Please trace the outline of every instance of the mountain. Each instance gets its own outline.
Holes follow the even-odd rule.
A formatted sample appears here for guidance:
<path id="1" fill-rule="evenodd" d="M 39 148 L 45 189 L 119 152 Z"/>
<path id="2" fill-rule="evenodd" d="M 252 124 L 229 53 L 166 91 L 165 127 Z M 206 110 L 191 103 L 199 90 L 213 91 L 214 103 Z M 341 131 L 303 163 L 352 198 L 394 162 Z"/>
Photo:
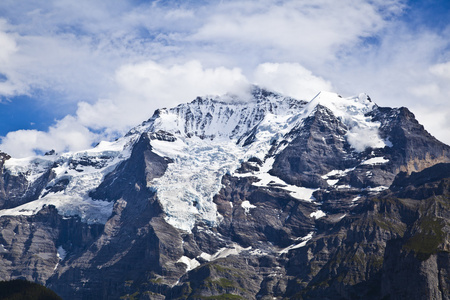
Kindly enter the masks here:
<path id="1" fill-rule="evenodd" d="M 157 110 L 152 117 L 113 142 L 102 142 L 92 149 L 73 153 L 56 154 L 53 150 L 44 155 L 16 160 L 3 152 L 0 156 L 0 280 L 25 279 L 46 285 L 65 299 L 384 299 L 450 299 L 450 148 L 430 135 L 407 108 L 378 107 L 366 94 L 345 98 L 333 93 L 322 92 L 309 102 L 295 99 L 254 86 L 250 99 L 243 100 L 236 96 L 199 97 L 189 103 Z"/>

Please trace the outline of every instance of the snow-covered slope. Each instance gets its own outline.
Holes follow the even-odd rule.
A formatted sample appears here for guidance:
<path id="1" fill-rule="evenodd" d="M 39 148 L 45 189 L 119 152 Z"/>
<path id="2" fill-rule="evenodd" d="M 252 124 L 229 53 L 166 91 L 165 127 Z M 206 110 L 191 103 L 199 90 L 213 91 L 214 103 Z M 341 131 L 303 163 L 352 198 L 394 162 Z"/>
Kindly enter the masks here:
<path id="1" fill-rule="evenodd" d="M 212 226 L 221 221 L 212 198 L 220 191 L 222 176 L 227 173 L 233 173 L 243 161 L 255 156 L 263 161 L 270 148 L 272 140 L 287 133 L 299 121 L 294 118 L 303 107 L 303 103 L 289 98 L 277 97 L 271 97 L 259 99 L 253 102 L 239 102 L 229 103 L 223 102 L 218 99 L 203 99 L 199 98 L 187 105 L 181 105 L 173 109 L 159 111 L 156 118 L 152 118 L 145 130 L 152 131 L 166 131 L 174 134 L 178 139 L 174 142 L 168 141 L 152 140 L 151 144 L 155 153 L 172 158 L 174 161 L 163 176 L 147 184 L 157 191 L 158 198 L 167 214 L 167 223 L 184 230 L 190 231 L 198 219 Z M 252 142 L 245 144 L 246 138 L 252 136 Z"/>
<path id="2" fill-rule="evenodd" d="M 43 190 L 38 199 L 14 208 L 1 210 L 0 215 L 34 214 L 44 205 L 54 204 L 62 215 L 78 215 L 86 222 L 106 222 L 112 211 L 113 202 L 90 199 L 89 192 L 98 187 L 105 175 L 110 172 L 121 162 L 128 158 L 134 143 L 142 133 L 170 134 L 170 138 L 159 138 L 151 139 L 151 147 L 156 154 L 173 159 L 164 175 L 147 183 L 147 187 L 157 192 L 157 196 L 166 214 L 166 221 L 177 228 L 190 231 L 198 220 L 214 226 L 222 220 L 212 199 L 222 187 L 221 180 L 225 173 L 233 174 L 242 163 L 253 156 L 266 163 L 260 171 L 240 176 L 253 176 L 257 178 L 256 186 L 269 186 L 270 182 L 278 183 L 278 188 L 283 188 L 296 198 L 307 201 L 313 200 L 312 194 L 314 190 L 287 184 L 281 180 L 269 174 L 273 160 L 268 154 L 275 141 L 283 140 L 292 129 L 301 127 L 303 120 L 312 114 L 318 105 L 325 106 L 348 127 L 347 139 L 356 151 L 362 152 L 366 147 L 379 148 L 384 147 L 390 143 L 381 139 L 378 134 L 379 123 L 372 122 L 366 114 L 377 106 L 364 94 L 346 99 L 334 93 L 321 92 L 308 103 L 255 88 L 252 101 L 244 101 L 231 97 L 212 97 L 198 98 L 187 104 L 182 104 L 174 108 L 157 110 L 152 118 L 131 130 L 126 136 L 111 143 L 103 142 L 93 149 L 74 153 L 66 153 L 59 156 L 46 156 L 19 160 L 11 159 L 6 162 L 5 169 L 12 174 L 25 176 L 30 185 L 46 172 L 50 170 L 54 173 L 54 177 Z"/>
<path id="3" fill-rule="evenodd" d="M 114 142 L 102 142 L 93 149 L 72 153 L 65 153 L 61 155 L 54 155 L 42 156 L 19 159 L 10 158 L 4 165 L 6 172 L 12 175 L 25 177 L 29 188 L 33 187 L 33 183 L 46 173 L 51 171 L 53 179 L 49 181 L 40 194 L 38 199 L 13 208 L 0 210 L 0 216 L 9 215 L 30 215 L 35 214 L 45 205 L 54 205 L 62 215 L 68 216 L 77 215 L 81 217 L 82 221 L 89 223 L 105 223 L 112 213 L 113 202 L 93 200 L 88 196 L 89 192 L 97 187 L 101 182 L 105 175 L 112 171 L 118 163 L 128 158 L 134 137 L 127 137 Z"/>

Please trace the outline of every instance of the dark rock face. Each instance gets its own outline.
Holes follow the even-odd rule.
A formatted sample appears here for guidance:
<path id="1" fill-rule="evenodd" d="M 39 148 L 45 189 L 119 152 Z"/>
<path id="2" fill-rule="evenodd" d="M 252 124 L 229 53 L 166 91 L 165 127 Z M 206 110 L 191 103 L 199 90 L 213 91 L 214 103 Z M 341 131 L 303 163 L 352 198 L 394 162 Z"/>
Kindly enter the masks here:
<path id="1" fill-rule="evenodd" d="M 272 174 L 281 178 L 289 183 L 307 187 L 326 187 L 327 185 L 320 175 L 325 174 L 332 170 L 343 170 L 355 164 L 355 158 L 352 157 L 350 146 L 343 136 L 348 132 L 346 126 L 339 120 L 338 120 L 328 108 L 318 105 L 313 115 L 305 119 L 302 127 L 293 129 L 288 135 L 295 137 L 291 143 L 277 156 L 272 170 Z"/>
<path id="2" fill-rule="evenodd" d="M 370 113 L 374 121 L 380 122 L 380 137 L 387 138 L 392 142 L 393 146 L 388 153 L 394 166 L 398 168 L 398 171 L 404 171 L 408 173 L 420 171 L 424 169 L 432 166 L 438 163 L 449 163 L 449 147 L 436 139 L 425 130 L 423 126 L 419 124 L 414 115 L 406 107 L 396 109 L 388 108 L 379 108 Z"/>
<path id="3" fill-rule="evenodd" d="M 348 140 L 349 127 L 327 107 L 318 104 L 311 114 L 283 135 L 274 135 L 265 158 L 250 157 L 241 161 L 239 169 L 222 175 L 220 189 L 212 200 L 220 217 L 217 227 L 198 221 L 190 232 L 177 229 L 166 222 L 167 215 L 152 181 L 165 175 L 176 160 L 165 157 L 152 147 L 152 142 L 176 143 L 181 136 L 207 142 L 226 132 L 220 128 L 217 134 L 211 134 L 211 127 L 218 115 L 222 120 L 235 116 L 238 120 L 224 137 L 245 147 L 258 141 L 259 127 L 266 114 L 282 109 L 301 110 L 305 102 L 289 99 L 283 104 L 265 100 L 278 95 L 257 88 L 252 92 L 259 106 L 235 109 L 224 102 L 201 98 L 172 109 L 178 115 L 183 115 L 180 133 L 157 129 L 154 124 L 167 110 L 158 110 L 151 119 L 140 126 L 151 128 L 144 132 L 133 129 L 129 156 L 109 170 L 88 194 L 91 199 L 113 205 L 112 213 L 105 224 L 88 224 L 79 217 L 61 216 L 54 205 L 46 205 L 37 213 L 30 215 L 0 215 L 0 280 L 21 278 L 45 284 L 65 299 L 392 299 L 450 299 L 450 148 L 428 134 L 407 109 L 375 108 L 363 117 L 380 124 L 378 133 L 387 146 L 356 151 Z M 100 157 L 80 155 L 63 160 L 57 158 L 30 183 L 24 174 L 15 175 L 3 166 L 10 157 L 0 153 L 0 209 L 12 208 L 49 194 L 58 195 L 73 184 L 67 175 L 58 177 L 57 170 L 64 164 L 66 172 L 102 169 L 117 157 L 107 152 Z M 274 163 L 265 176 L 283 180 L 262 185 L 259 175 L 269 158 Z M 309 200 L 296 197 L 287 187 L 302 187 L 314 194 Z"/>
<path id="4" fill-rule="evenodd" d="M 131 157 L 126 161 L 122 162 L 114 171 L 107 175 L 98 188 L 89 194 L 92 198 L 113 201 L 117 200 L 125 194 L 132 194 L 139 193 L 143 188 L 145 191 L 148 182 L 155 178 L 162 176 L 166 170 L 168 165 L 171 161 L 167 158 L 163 158 L 153 153 L 149 142 L 151 137 L 148 134 L 144 133 L 140 138 L 134 147 Z M 134 197 L 130 197 L 132 200 Z"/>
<path id="5" fill-rule="evenodd" d="M 52 172 L 47 172 L 35 181 L 31 183 L 28 182 L 25 176 L 21 175 L 14 175 L 4 169 L 4 163 L 11 157 L 4 153 L 0 152 L 0 209 L 4 209 L 17 206 L 30 201 L 37 199 L 42 190 L 52 178 Z"/>
<path id="6" fill-rule="evenodd" d="M 103 227 L 102 225 L 88 225 L 80 221 L 79 217 L 69 218 L 64 218 L 59 215 L 53 206 L 46 206 L 38 214 L 31 216 L 1 217 L 1 223 L 0 248 L 1 280 L 8 280 L 19 278 L 40 283 L 45 284 L 56 268 L 60 263 L 57 253 L 57 247 L 62 246 L 70 253 L 85 250 L 85 245 L 90 243 L 97 238 Z"/>
<path id="7" fill-rule="evenodd" d="M 257 248 L 259 243 L 270 243 L 283 248 L 291 244 L 296 237 L 305 236 L 314 229 L 314 223 L 308 216 L 315 211 L 315 205 L 305 202 L 301 202 L 289 196 L 286 192 L 278 191 L 270 191 L 256 188 L 251 185 L 251 179 L 243 178 L 241 179 L 225 176 L 222 182 L 226 187 L 215 197 L 215 202 L 218 206 L 219 213 L 225 217 L 218 229 L 221 234 L 225 236 L 231 236 L 231 238 L 243 247 L 247 247 L 251 246 Z M 249 201 L 253 208 L 244 208 L 242 205 L 243 201 Z"/>
<path id="8" fill-rule="evenodd" d="M 169 274 L 169 277 L 183 275 L 183 268 L 175 264 L 176 260 L 182 255 L 181 243 L 182 239 L 179 232 L 168 224 L 159 216 L 162 212 L 153 192 L 147 186 L 147 181 L 162 175 L 167 167 L 168 160 L 158 156 L 151 151 L 148 134 L 143 134 L 136 144 L 129 159 L 118 166 L 91 195 L 95 198 L 115 201 L 113 215 L 108 221 L 97 239 L 65 261 L 52 277 L 48 281 L 48 285 L 65 298 L 76 299 L 105 299 L 116 298 L 120 295 L 125 294 L 127 289 L 134 285 L 134 282 L 141 283 L 151 279 L 154 274 Z M 83 290 L 79 292 L 73 282 L 83 282 Z"/>

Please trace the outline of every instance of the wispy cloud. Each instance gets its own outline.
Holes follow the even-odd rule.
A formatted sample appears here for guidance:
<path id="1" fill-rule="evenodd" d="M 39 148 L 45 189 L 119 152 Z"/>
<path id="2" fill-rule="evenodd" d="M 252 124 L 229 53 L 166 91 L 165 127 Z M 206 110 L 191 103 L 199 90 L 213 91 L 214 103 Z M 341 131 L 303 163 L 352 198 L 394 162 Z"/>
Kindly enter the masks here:
<path id="1" fill-rule="evenodd" d="M 448 88 L 450 53 L 450 27 L 429 28 L 405 23 L 405 12 L 411 11 L 403 0 L 283 1 L 237 1 L 133 2 L 116 0 L 112 2 L 88 1 L 49 1 L 42 3 L 23 1 L 19 10 L 16 1 L 4 0 L 0 5 L 0 95 L 14 101 L 14 96 L 27 94 L 39 101 L 67 103 L 67 117 L 57 122 L 45 132 L 33 131 L 12 132 L 2 139 L 1 149 L 15 155 L 28 155 L 35 149 L 43 150 L 50 145 L 59 151 L 81 149 L 98 139 L 121 133 L 151 116 L 155 108 L 172 106 L 193 99 L 198 95 L 236 92 L 248 83 L 256 83 L 304 100 L 322 89 L 333 90 L 345 95 L 367 92 L 382 106 L 409 106 L 431 132 L 450 144 Z M 85 138 L 74 137 L 74 130 Z"/>

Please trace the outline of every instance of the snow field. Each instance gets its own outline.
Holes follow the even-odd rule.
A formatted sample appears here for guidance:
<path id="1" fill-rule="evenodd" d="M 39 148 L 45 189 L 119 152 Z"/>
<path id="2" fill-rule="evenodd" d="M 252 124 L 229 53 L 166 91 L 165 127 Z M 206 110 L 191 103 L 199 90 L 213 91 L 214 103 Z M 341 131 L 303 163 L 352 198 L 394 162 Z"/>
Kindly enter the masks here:
<path id="1" fill-rule="evenodd" d="M 81 220 L 89 224 L 96 223 L 106 223 L 112 212 L 113 206 L 113 202 L 97 200 L 93 200 L 88 196 L 89 192 L 98 186 L 102 181 L 105 175 L 112 171 L 118 163 L 128 158 L 130 154 L 129 146 L 131 137 L 123 138 L 115 142 L 103 142 L 93 149 L 71 153 L 66 153 L 60 156 L 48 156 L 19 159 L 11 159 L 6 162 L 5 166 L 6 170 L 16 175 L 21 174 L 25 175 L 29 181 L 29 185 L 51 168 L 54 163 L 58 165 L 51 170 L 55 173 L 55 178 L 46 186 L 49 187 L 66 178 L 69 182 L 64 190 L 54 193 L 47 193 L 45 188 L 38 199 L 16 207 L 9 209 L 0 210 L 0 216 L 29 215 L 36 214 L 45 205 L 52 205 L 56 207 L 60 215 L 67 216 L 72 216 L 76 215 L 80 216 Z M 80 160 L 88 161 L 92 163 L 102 163 L 100 167 L 95 167 L 92 165 L 80 165 L 75 168 L 73 163 Z"/>
<path id="2" fill-rule="evenodd" d="M 211 226 L 215 226 L 222 220 L 212 199 L 222 188 L 221 180 L 224 175 L 228 173 L 234 176 L 252 176 L 258 179 L 254 186 L 283 189 L 299 200 L 312 202 L 316 199 L 312 195 L 315 190 L 288 184 L 279 178 L 268 174 L 274 162 L 274 157 L 266 157 L 273 141 L 290 140 L 286 135 L 295 127 L 301 126 L 304 119 L 310 115 L 319 104 L 329 108 L 350 129 L 346 137 L 356 151 L 361 151 L 368 147 L 388 147 L 390 142 L 381 140 L 378 135 L 379 124 L 371 121 L 363 115 L 376 107 L 364 94 L 349 98 L 343 98 L 333 93 L 321 92 L 306 105 L 302 106 L 293 99 L 275 96 L 248 102 L 224 102 L 219 98 L 200 98 L 188 104 L 183 104 L 171 109 L 162 109 L 154 117 L 131 130 L 130 134 L 114 142 L 102 142 L 94 148 L 90 150 L 51 156 L 22 159 L 10 159 L 5 164 L 5 168 L 14 174 L 22 174 L 32 183 L 56 162 L 58 167 L 52 169 L 57 174 L 50 186 L 63 179 L 68 179 L 69 183 L 64 190 L 56 193 L 42 194 L 39 199 L 15 208 L 0 211 L 0 215 L 29 215 L 37 213 L 44 205 L 55 205 L 61 215 L 79 215 L 83 221 L 90 223 L 105 223 L 112 212 L 113 202 L 93 200 L 88 196 L 90 191 L 96 188 L 102 181 L 105 175 L 110 172 L 122 161 L 128 158 L 133 144 L 143 132 L 165 131 L 173 134 L 176 138 L 174 142 L 151 140 L 151 146 L 156 154 L 173 159 L 164 175 L 147 183 L 148 187 L 156 190 L 158 198 L 166 214 L 166 221 L 175 227 L 190 232 L 197 221 L 201 221 Z M 241 163 L 254 156 L 264 162 L 259 171 L 245 174 L 234 173 Z M 322 176 L 331 185 L 337 184 L 337 179 L 353 169 L 341 171 L 336 170 Z M 79 164 L 76 168 L 69 163 L 81 159 L 102 164 L 86 166 Z M 383 158 L 371 158 L 362 164 L 378 164 L 388 162 Z M 244 201 L 242 205 L 246 213 L 250 213 L 254 205 Z M 252 134 L 253 142 L 243 147 L 243 143 Z M 312 217 L 318 218 L 322 215 L 317 210 Z M 277 152 L 282 151 L 283 145 Z"/>

